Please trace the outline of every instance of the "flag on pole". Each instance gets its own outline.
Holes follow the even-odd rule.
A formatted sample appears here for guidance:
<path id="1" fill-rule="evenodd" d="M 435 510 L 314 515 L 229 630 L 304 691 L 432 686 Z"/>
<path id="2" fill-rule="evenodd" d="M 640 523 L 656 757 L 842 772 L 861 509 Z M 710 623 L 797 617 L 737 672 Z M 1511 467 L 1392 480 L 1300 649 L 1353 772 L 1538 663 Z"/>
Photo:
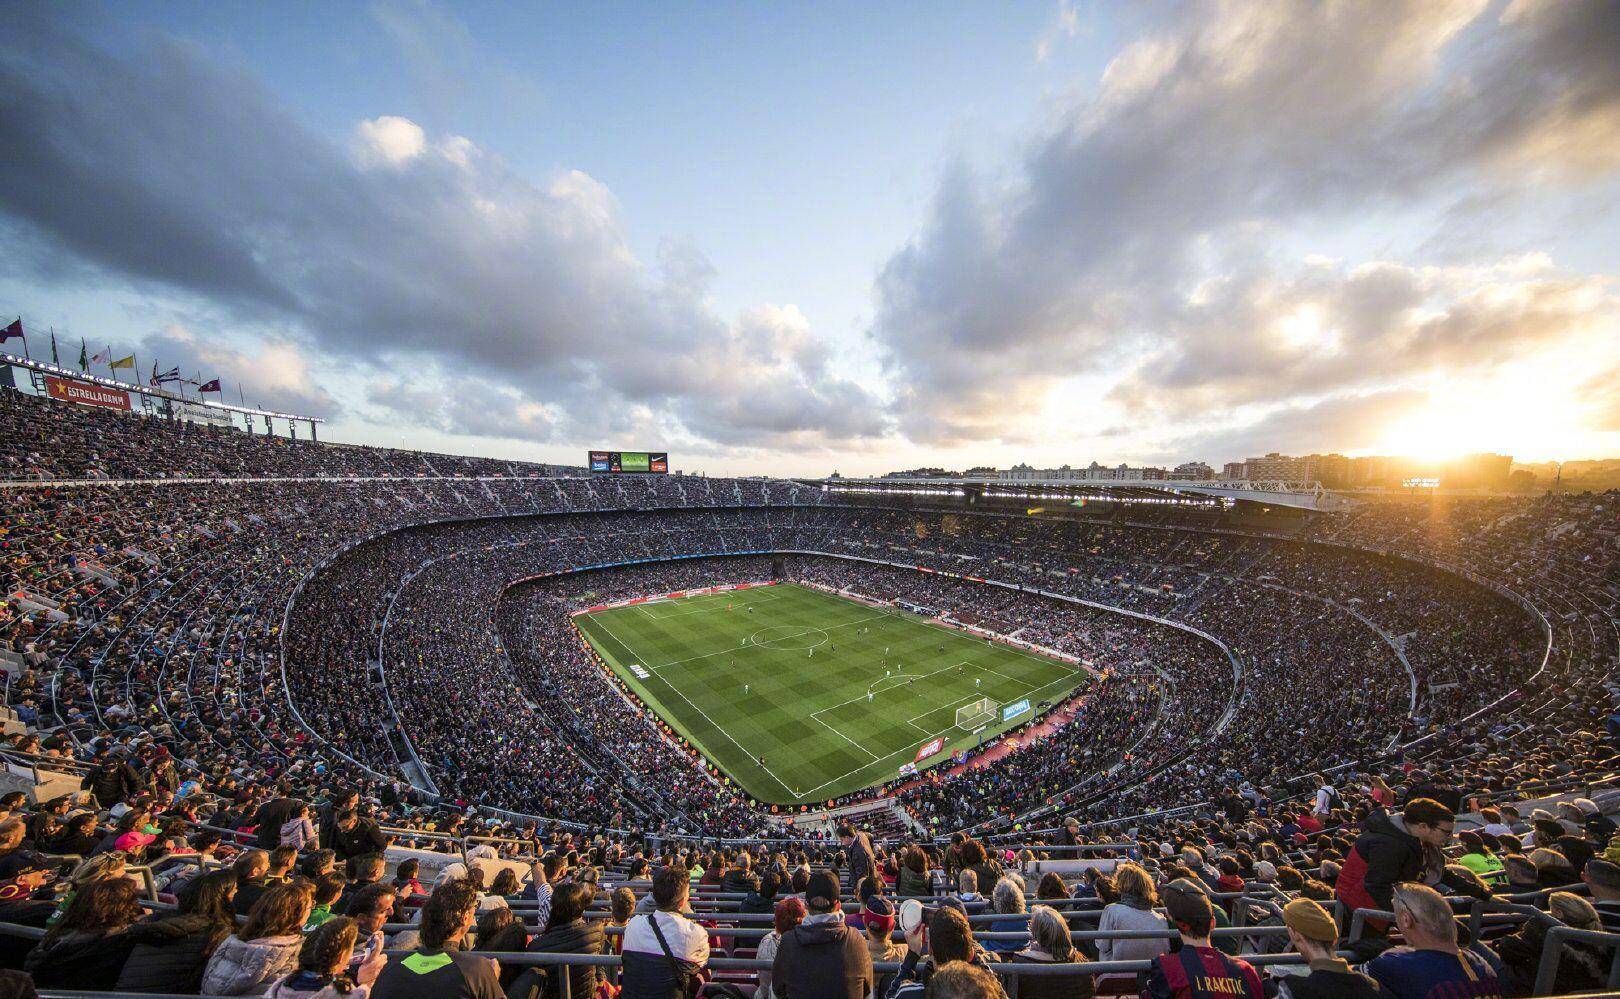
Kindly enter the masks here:
<path id="1" fill-rule="evenodd" d="M 135 365 L 135 355 L 132 354 L 120 359 L 114 360 L 110 362 L 109 367 L 113 369 L 125 368 L 134 369 Z"/>
<path id="2" fill-rule="evenodd" d="M 0 329 L 0 344 L 13 337 L 25 338 L 20 317 L 12 323 Z"/>
<path id="3" fill-rule="evenodd" d="M 57 343 L 54 334 L 54 328 L 50 333 L 52 360 L 53 365 L 61 366 L 58 354 Z"/>
<path id="4" fill-rule="evenodd" d="M 112 353 L 109 347 L 90 357 L 90 363 L 95 364 L 110 365 L 112 358 Z"/>
<path id="5" fill-rule="evenodd" d="M 218 379 L 214 379 L 199 385 L 199 393 L 222 393 L 221 384 Z"/>
<path id="6" fill-rule="evenodd" d="M 178 367 L 172 368 L 166 372 L 158 373 L 156 363 L 154 363 L 152 384 L 159 385 L 171 382 L 177 382 L 182 381 Z"/>

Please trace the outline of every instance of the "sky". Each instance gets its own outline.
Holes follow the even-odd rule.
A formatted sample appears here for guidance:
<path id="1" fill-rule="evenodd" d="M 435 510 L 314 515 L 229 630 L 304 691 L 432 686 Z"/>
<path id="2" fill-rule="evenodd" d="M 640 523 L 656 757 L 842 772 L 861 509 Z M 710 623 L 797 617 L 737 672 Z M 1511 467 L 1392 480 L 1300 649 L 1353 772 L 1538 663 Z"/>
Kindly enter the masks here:
<path id="1" fill-rule="evenodd" d="M 518 5 L 379 0 L 367 3 L 2 4 L 0 16 L 0 316 L 238 385 L 249 404 L 324 417 L 326 439 L 581 464 L 588 448 L 670 451 L 672 468 L 722 474 L 866 474 L 920 466 L 1220 463 L 1262 453 L 1510 453 L 1527 462 L 1620 454 L 1620 0 L 1462 0 L 1224 3 Z"/>

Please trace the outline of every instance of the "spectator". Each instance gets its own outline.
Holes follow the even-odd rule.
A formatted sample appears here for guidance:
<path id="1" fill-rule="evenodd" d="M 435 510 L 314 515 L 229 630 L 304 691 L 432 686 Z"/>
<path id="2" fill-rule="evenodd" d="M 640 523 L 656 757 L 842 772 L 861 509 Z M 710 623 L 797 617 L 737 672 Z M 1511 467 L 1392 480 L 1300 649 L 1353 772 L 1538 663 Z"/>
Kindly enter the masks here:
<path id="1" fill-rule="evenodd" d="M 1591 899 L 1606 931 L 1613 932 L 1620 931 L 1620 866 L 1601 858 L 1594 858 L 1585 865 L 1582 880 L 1591 893 Z"/>
<path id="2" fill-rule="evenodd" d="M 760 961 L 773 963 L 783 936 L 799 925 L 808 913 L 803 900 L 793 897 L 787 897 L 775 902 L 772 931 L 762 938 L 756 951 L 755 958 Z M 771 967 L 760 971 L 754 999 L 773 999 Z"/>
<path id="3" fill-rule="evenodd" d="M 374 884 L 354 893 L 349 902 L 347 915 L 355 921 L 358 934 L 354 957 L 351 962 L 349 977 L 360 984 L 370 986 L 390 960 L 384 952 L 385 940 L 384 927 L 393 913 L 397 895 L 392 885 Z"/>
<path id="4" fill-rule="evenodd" d="M 192 879 L 178 895 L 178 915 L 156 913 L 143 921 L 144 939 L 134 947 L 122 968 L 116 986 L 119 991 L 156 993 L 161 992 L 196 992 L 200 990 L 204 971 L 213 952 L 235 929 L 233 901 L 237 886 L 235 872 L 228 870 L 214 870 Z"/>
<path id="5" fill-rule="evenodd" d="M 307 883 L 295 882 L 269 887 L 249 911 L 246 923 L 235 934 L 224 939 L 211 955 L 203 975 L 202 990 L 204 994 L 221 996 L 262 995 L 274 981 L 296 970 L 303 939 L 302 930 L 312 907 L 313 891 Z"/>
<path id="6" fill-rule="evenodd" d="M 585 919 L 584 915 L 595 895 L 591 886 L 575 881 L 561 883 L 555 890 L 548 922 L 543 932 L 529 944 L 528 951 L 541 953 L 600 954 L 604 952 L 604 935 L 599 921 Z M 561 999 L 559 979 L 564 973 L 570 978 L 571 996 L 587 997 L 594 994 L 599 976 L 597 968 L 587 965 L 577 965 L 564 969 L 553 969 L 547 978 L 544 993 L 545 999 Z"/>
<path id="7" fill-rule="evenodd" d="M 402 959 L 390 960 L 377 977 L 371 989 L 373 999 L 504 999 L 505 994 L 500 985 L 500 966 L 496 960 L 465 952 L 462 944 L 476 917 L 480 890 L 467 880 L 451 880 L 437 885 L 422 908 L 419 947 Z"/>
<path id="8" fill-rule="evenodd" d="M 1503 985 L 1488 959 L 1471 949 L 1459 949 L 1457 924 L 1448 903 L 1433 889 L 1416 883 L 1401 883 L 1393 887 L 1395 921 L 1405 945 L 1387 950 L 1367 965 L 1367 973 L 1396 999 L 1424 999 L 1445 994 L 1441 987 L 1450 986 L 1450 994 L 1486 997 L 1503 995 Z"/>
<path id="9" fill-rule="evenodd" d="M 862 917 L 862 927 L 869 956 L 874 965 L 886 962 L 899 963 L 904 959 L 905 947 L 892 939 L 895 923 L 895 908 L 889 899 L 875 895 L 867 898 L 863 906 Z M 878 986 L 874 986 L 874 991 L 879 991 Z"/>
<path id="10" fill-rule="evenodd" d="M 333 908 L 343 894 L 347 881 L 342 875 L 332 873 L 321 876 L 313 884 L 313 905 L 309 916 L 305 924 L 305 932 L 310 931 L 334 917 Z"/>
<path id="11" fill-rule="evenodd" d="M 907 954 L 901 968 L 895 975 L 886 992 L 887 999 L 923 999 L 930 981 L 937 971 L 955 962 L 965 962 L 987 967 L 990 957 L 974 941 L 970 925 L 961 909 L 952 905 L 942 905 L 927 915 L 926 922 L 919 921 L 914 927 L 908 926 L 906 934 Z"/>
<path id="12" fill-rule="evenodd" d="M 1535 982 L 1549 928 L 1546 920 L 1533 918 L 1521 925 L 1517 931 L 1497 942 L 1496 949 L 1503 963 L 1509 988 L 1517 995 L 1530 995 Z M 1611 952 L 1589 944 L 1571 941 L 1563 944 L 1553 989 L 1559 994 L 1602 989 L 1607 981 Z M 1568 892 L 1553 892 L 1547 900 L 1551 919 L 1575 929 L 1601 931 L 1602 925 L 1597 912 L 1587 900 Z"/>
<path id="13" fill-rule="evenodd" d="M 926 990 L 927 999 L 1004 999 L 1005 994 L 995 974 L 985 968 L 962 962 L 954 962 L 942 968 L 931 979 Z"/>
<path id="14" fill-rule="evenodd" d="M 869 835 L 863 831 L 856 830 L 852 824 L 847 822 L 839 824 L 838 833 L 839 841 L 845 848 L 847 856 L 846 870 L 849 884 L 852 889 L 864 878 L 877 875 L 877 868 L 874 850 Z"/>
<path id="15" fill-rule="evenodd" d="M 1391 911 L 1393 885 L 1420 879 L 1425 883 L 1438 883 L 1444 863 L 1441 851 L 1449 841 L 1455 824 L 1454 812 L 1430 799 L 1418 798 L 1408 802 L 1399 817 L 1380 811 L 1373 812 L 1343 865 L 1336 883 L 1336 896 L 1348 913 L 1363 908 Z M 1369 932 L 1381 934 L 1388 928 L 1385 921 L 1368 919 Z"/>
<path id="16" fill-rule="evenodd" d="M 1152 999 L 1198 999 L 1210 995 L 1232 996 L 1244 999 L 1265 999 L 1265 991 L 1259 973 L 1247 962 L 1228 956 L 1210 944 L 1210 933 L 1214 926 L 1215 915 L 1210 900 L 1202 887 L 1186 879 L 1178 879 L 1165 886 L 1163 897 L 1168 920 L 1179 934 L 1181 945 L 1176 951 L 1153 959 L 1143 995 Z"/>
<path id="17" fill-rule="evenodd" d="M 811 876 L 806 899 L 808 914 L 799 925 L 783 935 L 774 958 L 772 973 L 773 990 L 780 999 L 865 999 L 874 986 L 872 962 L 863 939 L 846 926 L 840 902 L 839 879 L 829 870 L 818 870 Z"/>
<path id="18" fill-rule="evenodd" d="M 298 960 L 297 970 L 274 982 L 265 994 L 270 999 L 366 999 L 368 988 L 355 983 L 347 976 L 358 933 L 354 920 L 340 916 L 327 921 L 313 931 L 305 941 Z"/>
<path id="19" fill-rule="evenodd" d="M 238 876 L 238 885 L 234 903 L 237 915 L 246 915 L 270 887 L 267 876 L 270 868 L 270 859 L 268 851 L 253 849 L 245 851 L 237 857 L 233 867 Z"/>
<path id="20" fill-rule="evenodd" d="M 279 836 L 277 845 L 291 847 L 297 852 L 317 841 L 316 829 L 311 818 L 312 809 L 306 804 L 298 801 L 296 810 L 279 828 Z"/>
<path id="21" fill-rule="evenodd" d="M 1010 916 L 1024 916 L 1026 908 L 1023 886 L 1011 877 L 1004 876 L 994 885 L 991 902 L 995 913 Z M 1027 921 L 1022 918 L 1011 918 L 993 921 L 988 929 L 995 933 L 1026 933 L 1023 940 L 993 939 L 986 943 L 986 949 L 998 954 L 1009 954 L 1017 951 L 1028 942 L 1027 934 Z"/>
<path id="22" fill-rule="evenodd" d="M 621 999 L 684 999 L 690 992 L 688 980 L 701 977 L 709 957 L 708 935 L 703 928 L 680 914 L 687 909 L 690 881 L 687 871 L 680 866 L 664 865 L 653 873 L 652 896 L 656 911 L 630 919 L 624 935 Z"/>
<path id="23" fill-rule="evenodd" d="M 916 897 L 927 897 L 933 894 L 932 884 L 929 874 L 929 862 L 927 854 L 921 847 L 913 844 L 906 847 L 901 856 L 901 865 L 896 885 L 896 895 L 901 898 Z"/>
<path id="24" fill-rule="evenodd" d="M 1137 864 L 1126 862 L 1115 867 L 1113 882 L 1120 893 L 1119 900 L 1103 906 L 1098 928 L 1105 933 L 1113 931 L 1146 932 L 1168 932 L 1170 928 L 1164 916 L 1157 911 L 1160 899 L 1152 878 Z M 1106 962 L 1150 960 L 1169 951 L 1169 938 L 1112 939 L 1104 937 L 1097 940 L 1098 960 Z"/>
<path id="25" fill-rule="evenodd" d="M 1338 928 L 1330 913 L 1315 901 L 1298 897 L 1283 907 L 1283 920 L 1292 949 L 1307 959 L 1309 971 L 1304 975 L 1291 975 L 1280 980 L 1277 994 L 1280 999 L 1382 999 L 1383 993 L 1373 980 L 1353 969 L 1335 954 Z"/>
<path id="26" fill-rule="evenodd" d="M 1074 948 L 1068 924 L 1054 908 L 1038 904 L 1030 911 L 1028 946 L 1012 955 L 1013 963 L 1054 964 L 1076 963 L 1084 957 Z M 1018 990 L 1019 999 L 1088 999 L 1096 993 L 1093 976 L 1077 973 L 1070 976 L 1028 976 L 1020 980 Z"/>
<path id="27" fill-rule="evenodd" d="M 28 956 L 25 967 L 39 987 L 88 991 L 109 991 L 115 988 L 125 962 L 137 944 L 149 938 L 147 929 L 137 924 L 142 914 L 134 882 L 121 878 L 96 881 L 80 887 L 62 917 Z"/>

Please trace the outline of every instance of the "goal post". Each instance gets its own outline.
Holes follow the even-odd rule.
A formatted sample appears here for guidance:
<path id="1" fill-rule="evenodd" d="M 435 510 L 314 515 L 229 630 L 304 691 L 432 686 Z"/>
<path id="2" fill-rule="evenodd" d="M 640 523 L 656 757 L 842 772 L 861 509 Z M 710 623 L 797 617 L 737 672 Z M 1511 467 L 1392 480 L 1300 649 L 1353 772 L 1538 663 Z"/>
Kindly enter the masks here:
<path id="1" fill-rule="evenodd" d="M 959 707 L 956 712 L 956 727 L 965 730 L 972 730 L 988 723 L 996 717 L 997 704 L 990 698 L 982 697 Z"/>

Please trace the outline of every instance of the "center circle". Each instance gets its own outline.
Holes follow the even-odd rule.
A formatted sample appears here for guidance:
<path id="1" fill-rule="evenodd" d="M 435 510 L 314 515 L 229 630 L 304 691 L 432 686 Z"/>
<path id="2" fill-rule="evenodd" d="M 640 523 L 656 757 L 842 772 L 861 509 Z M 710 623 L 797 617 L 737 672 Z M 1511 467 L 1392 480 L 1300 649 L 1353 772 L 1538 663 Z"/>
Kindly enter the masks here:
<path id="1" fill-rule="evenodd" d="M 827 644 L 829 637 L 822 629 L 791 626 L 777 626 L 763 629 L 750 636 L 749 643 L 761 647 L 782 650 L 803 651 Z"/>

